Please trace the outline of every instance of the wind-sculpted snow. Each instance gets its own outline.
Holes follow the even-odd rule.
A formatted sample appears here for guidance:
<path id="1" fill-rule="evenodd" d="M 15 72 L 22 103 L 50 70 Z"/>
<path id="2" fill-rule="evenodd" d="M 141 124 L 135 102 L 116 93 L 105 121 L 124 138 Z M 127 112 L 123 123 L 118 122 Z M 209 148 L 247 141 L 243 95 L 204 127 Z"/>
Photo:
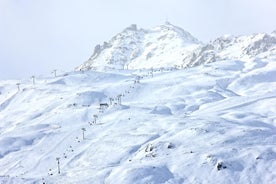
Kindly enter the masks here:
<path id="1" fill-rule="evenodd" d="M 276 63 L 274 59 L 266 58 L 247 58 L 242 59 L 230 59 L 201 65 L 193 68 L 177 69 L 171 67 L 145 70 L 110 70 L 106 72 L 92 71 L 73 72 L 55 77 L 37 78 L 34 86 L 30 80 L 20 81 L 20 87 L 19 91 L 16 85 L 19 81 L 0 81 L 0 102 L 1 106 L 0 115 L 0 183 L 10 183 L 14 184 L 27 183 L 108 183 L 112 184 L 169 183 L 223 183 L 227 184 L 238 183 L 262 183 L 271 184 L 276 183 L 276 118 L 276 82 L 275 78 L 276 68 Z M 129 31 L 136 31 L 136 27 L 132 26 Z M 57 157 L 59 161 L 60 171 L 59 175 Z"/>

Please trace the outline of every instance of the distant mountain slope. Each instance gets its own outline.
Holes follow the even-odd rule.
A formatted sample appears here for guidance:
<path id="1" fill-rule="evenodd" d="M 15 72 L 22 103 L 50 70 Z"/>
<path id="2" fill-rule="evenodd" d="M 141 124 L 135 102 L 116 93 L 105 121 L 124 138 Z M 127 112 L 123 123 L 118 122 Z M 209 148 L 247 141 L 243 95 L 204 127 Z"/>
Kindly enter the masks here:
<path id="1" fill-rule="evenodd" d="M 184 68 L 198 65 L 204 63 L 214 62 L 220 60 L 259 57 L 263 58 L 276 55 L 276 36 L 274 33 L 270 34 L 257 34 L 246 36 L 225 36 L 218 38 L 207 44 L 205 44 L 199 41 L 188 32 L 167 22 L 166 24 L 158 26 L 148 30 L 144 29 L 138 29 L 136 25 L 132 25 L 115 36 L 109 41 L 95 47 L 93 55 L 83 64 L 75 70 L 90 70 L 90 69 L 102 71 L 106 69 L 135 69 L 150 68 L 173 67 Z"/>

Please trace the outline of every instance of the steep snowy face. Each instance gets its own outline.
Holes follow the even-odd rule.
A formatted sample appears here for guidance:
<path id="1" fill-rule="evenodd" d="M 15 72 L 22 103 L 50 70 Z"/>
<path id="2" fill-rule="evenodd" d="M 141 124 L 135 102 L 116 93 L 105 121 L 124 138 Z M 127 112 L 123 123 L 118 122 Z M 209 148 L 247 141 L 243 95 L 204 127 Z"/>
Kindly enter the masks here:
<path id="1" fill-rule="evenodd" d="M 97 70 L 102 70 L 110 68 L 113 69 L 134 69 L 158 67 L 167 67 L 177 65 L 181 65 L 185 55 L 190 55 L 196 49 L 203 45 L 188 32 L 167 22 L 166 24 L 158 26 L 148 30 L 142 29 L 137 29 L 137 25 L 132 25 L 115 36 L 108 42 L 106 42 L 102 45 L 97 45 L 94 50 L 94 52 L 87 62 L 77 68 L 77 70 L 88 70 L 92 69 Z"/>
<path id="2" fill-rule="evenodd" d="M 255 56 L 262 53 L 269 51 L 275 50 L 276 48 L 276 39 L 275 35 L 261 34 L 257 34 L 259 35 L 254 36 L 254 42 L 250 43 L 244 50 L 245 53 L 252 56 Z"/>
<path id="3" fill-rule="evenodd" d="M 261 57 L 268 56 L 272 54 L 276 47 L 276 39 L 275 34 L 269 34 L 259 33 L 261 34 L 256 34 L 247 36 L 243 36 L 233 37 L 229 36 L 225 37 L 221 37 L 217 39 L 211 43 L 217 51 L 219 56 L 224 59 L 239 59 L 245 57 L 257 57 L 255 56 Z"/>
<path id="4" fill-rule="evenodd" d="M 273 34 L 267 34 L 261 33 L 247 36 L 230 36 L 228 35 L 220 37 L 209 43 L 202 46 L 198 49 L 194 50 L 192 54 L 187 56 L 183 59 L 183 63 L 186 67 L 190 67 L 205 63 L 209 63 L 224 60 L 231 60 L 235 59 L 244 60 L 258 58 L 276 58 L 276 34 L 272 33 Z"/>
<path id="5" fill-rule="evenodd" d="M 76 69 L 79 70 L 83 70 L 128 69 L 134 69 L 170 67 L 174 67 L 183 68 L 196 66 L 205 63 L 209 63 L 222 60 L 237 59 L 245 59 L 257 57 L 259 58 L 276 57 L 276 36 L 275 31 L 270 34 L 266 34 L 262 33 L 244 36 L 222 36 L 207 44 L 204 44 L 182 29 L 167 22 L 163 25 L 160 25 L 148 30 L 142 29 L 137 29 L 137 25 L 132 25 L 115 36 L 110 41 L 95 47 L 94 52 L 90 59 Z"/>

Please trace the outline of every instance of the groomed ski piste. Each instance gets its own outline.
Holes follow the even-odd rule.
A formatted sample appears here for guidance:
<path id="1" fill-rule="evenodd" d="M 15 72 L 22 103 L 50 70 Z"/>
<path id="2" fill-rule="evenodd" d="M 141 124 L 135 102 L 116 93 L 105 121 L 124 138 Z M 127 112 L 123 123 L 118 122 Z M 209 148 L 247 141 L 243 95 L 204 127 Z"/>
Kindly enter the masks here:
<path id="1" fill-rule="evenodd" d="M 276 65 L 275 60 L 256 59 L 247 61 L 233 60 L 223 61 L 201 65 L 193 68 L 181 69 L 167 68 L 148 70 L 113 70 L 102 72 L 90 71 L 59 74 L 55 77 L 36 78 L 34 85 L 31 79 L 19 81 L 0 81 L 0 94 L 0 183 L 124 183 L 128 184 L 193 183 L 276 183 L 276 127 Z"/>

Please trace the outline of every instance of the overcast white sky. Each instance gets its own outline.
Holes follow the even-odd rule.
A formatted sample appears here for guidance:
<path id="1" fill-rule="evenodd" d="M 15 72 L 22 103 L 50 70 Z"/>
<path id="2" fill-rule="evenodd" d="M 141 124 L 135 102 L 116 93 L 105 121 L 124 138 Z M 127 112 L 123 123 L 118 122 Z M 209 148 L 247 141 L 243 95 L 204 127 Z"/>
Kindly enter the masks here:
<path id="1" fill-rule="evenodd" d="M 276 0 L 0 0 L 0 79 L 28 78 L 32 75 L 37 75 L 41 74 L 48 75 L 54 69 L 66 71 L 70 71 L 88 59 L 92 53 L 95 45 L 109 40 L 113 36 L 131 24 L 136 23 L 138 27 L 149 28 L 165 23 L 166 19 L 173 24 L 181 27 L 199 39 L 205 42 L 225 34 L 232 34 L 236 35 L 260 32 L 265 32 L 269 33 L 276 29 Z"/>

